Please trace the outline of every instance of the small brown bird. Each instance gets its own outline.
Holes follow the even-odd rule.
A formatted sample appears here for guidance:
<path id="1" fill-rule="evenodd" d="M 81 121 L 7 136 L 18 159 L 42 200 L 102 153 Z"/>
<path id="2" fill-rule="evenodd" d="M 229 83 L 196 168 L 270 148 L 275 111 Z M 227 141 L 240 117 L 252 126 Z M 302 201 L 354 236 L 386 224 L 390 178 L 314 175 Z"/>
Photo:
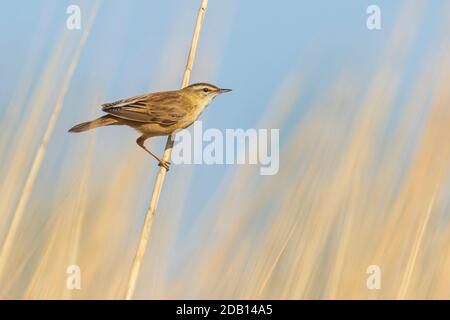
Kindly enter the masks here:
<path id="1" fill-rule="evenodd" d="M 213 85 L 206 83 L 198 83 L 186 87 L 181 90 L 151 93 L 120 100 L 115 102 L 103 104 L 101 109 L 108 114 L 94 120 L 79 124 L 71 128 L 68 132 L 81 132 L 103 126 L 118 125 L 127 125 L 139 131 L 142 135 L 136 140 L 137 144 L 141 147 L 158 161 L 160 165 L 169 170 L 169 163 L 161 159 L 145 147 L 144 143 L 147 138 L 158 136 L 166 136 L 171 134 L 176 131 L 189 127 L 201 114 L 214 98 L 220 94 L 231 91 L 231 89 L 221 89 Z"/>

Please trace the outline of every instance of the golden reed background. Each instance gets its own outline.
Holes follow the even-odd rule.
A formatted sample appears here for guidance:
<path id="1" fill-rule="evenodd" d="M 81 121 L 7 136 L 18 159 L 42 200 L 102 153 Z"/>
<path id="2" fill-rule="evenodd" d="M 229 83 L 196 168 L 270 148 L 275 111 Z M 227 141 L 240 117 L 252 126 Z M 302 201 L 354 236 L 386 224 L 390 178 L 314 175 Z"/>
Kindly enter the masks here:
<path id="1" fill-rule="evenodd" d="M 187 194 L 193 174 L 189 166 L 171 169 L 159 208 L 150 245 L 138 285 L 136 298 L 266 298 L 309 299 L 450 298 L 450 52 L 448 16 L 427 56 L 405 100 L 396 100 L 409 50 L 416 38 L 421 17 L 421 6 L 405 9 L 390 37 L 379 66 L 367 82 L 351 69 L 341 73 L 322 95 L 315 97 L 309 113 L 292 127 L 296 101 L 303 95 L 308 72 L 296 69 L 286 75 L 260 121 L 260 127 L 290 129 L 289 139 L 282 141 L 280 173 L 272 177 L 259 176 L 256 166 L 240 166 L 225 178 L 196 220 L 181 252 L 175 236 L 182 226 L 183 211 L 189 204 Z M 26 63 L 1 123 L 0 150 L 0 238 L 4 249 L 6 240 L 10 239 L 10 250 L 0 258 L 0 297 L 5 298 L 42 299 L 123 298 L 127 279 L 156 167 L 135 145 L 131 138 L 104 147 L 96 144 L 98 133 L 92 132 L 84 139 L 70 139 L 65 135 L 52 135 L 65 129 L 59 120 L 77 63 L 97 11 L 93 3 L 88 25 L 76 41 L 62 31 L 44 68 L 40 73 L 31 59 Z M 170 38 L 161 63 L 169 59 L 180 62 L 169 70 L 160 70 L 159 84 L 163 86 L 179 77 L 186 57 L 175 36 Z M 105 100 L 103 84 L 87 83 L 77 98 L 86 118 L 98 113 L 92 107 Z M 221 59 L 220 46 L 206 31 L 202 65 L 208 65 L 212 75 Z M 65 286 L 67 265 L 78 264 L 82 271 L 82 290 L 68 291 Z M 382 269 L 382 290 L 366 289 L 366 268 L 374 263 Z M 221 33 L 227 35 L 231 25 L 223 19 Z M 36 164 L 36 154 L 41 149 L 42 162 Z M 41 143 L 46 132 L 51 135 L 49 142 Z M 151 165 L 152 175 L 141 173 Z M 181 201 L 168 201 L 174 193 Z M 25 204 L 22 213 L 18 208 L 20 201 Z M 53 116 L 55 128 L 49 128 Z"/>

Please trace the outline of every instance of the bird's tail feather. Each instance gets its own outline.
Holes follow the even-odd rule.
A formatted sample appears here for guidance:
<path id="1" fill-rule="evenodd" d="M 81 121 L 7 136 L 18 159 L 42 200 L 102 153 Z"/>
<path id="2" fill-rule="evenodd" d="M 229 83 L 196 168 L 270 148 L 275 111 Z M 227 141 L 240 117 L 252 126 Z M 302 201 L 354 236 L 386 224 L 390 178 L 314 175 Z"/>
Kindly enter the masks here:
<path id="1" fill-rule="evenodd" d="M 113 125 L 118 123 L 118 121 L 116 118 L 109 115 L 105 115 L 105 116 L 99 118 L 92 121 L 81 123 L 75 126 L 68 130 L 70 132 L 76 133 L 85 131 L 99 127 L 104 126 Z"/>

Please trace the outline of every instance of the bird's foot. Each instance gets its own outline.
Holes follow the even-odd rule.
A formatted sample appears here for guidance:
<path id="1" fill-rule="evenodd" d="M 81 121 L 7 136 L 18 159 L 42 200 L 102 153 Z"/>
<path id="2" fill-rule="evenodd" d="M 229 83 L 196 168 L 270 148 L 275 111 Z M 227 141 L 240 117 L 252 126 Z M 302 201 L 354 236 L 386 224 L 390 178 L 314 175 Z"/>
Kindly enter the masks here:
<path id="1" fill-rule="evenodd" d="M 170 167 L 170 163 L 171 164 L 169 161 L 161 160 L 158 165 L 158 166 L 163 167 L 167 170 L 165 171 L 169 171 Z"/>

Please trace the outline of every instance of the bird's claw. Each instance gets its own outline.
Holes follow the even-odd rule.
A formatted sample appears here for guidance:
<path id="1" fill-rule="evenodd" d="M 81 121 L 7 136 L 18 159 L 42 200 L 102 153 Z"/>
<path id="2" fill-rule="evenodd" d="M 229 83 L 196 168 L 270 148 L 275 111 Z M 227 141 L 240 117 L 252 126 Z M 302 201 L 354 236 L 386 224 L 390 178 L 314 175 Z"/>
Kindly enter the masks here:
<path id="1" fill-rule="evenodd" d="M 162 160 L 164 161 L 159 162 L 158 166 L 163 167 L 168 171 L 169 171 L 170 167 L 169 167 L 171 163 L 168 161 Z"/>

